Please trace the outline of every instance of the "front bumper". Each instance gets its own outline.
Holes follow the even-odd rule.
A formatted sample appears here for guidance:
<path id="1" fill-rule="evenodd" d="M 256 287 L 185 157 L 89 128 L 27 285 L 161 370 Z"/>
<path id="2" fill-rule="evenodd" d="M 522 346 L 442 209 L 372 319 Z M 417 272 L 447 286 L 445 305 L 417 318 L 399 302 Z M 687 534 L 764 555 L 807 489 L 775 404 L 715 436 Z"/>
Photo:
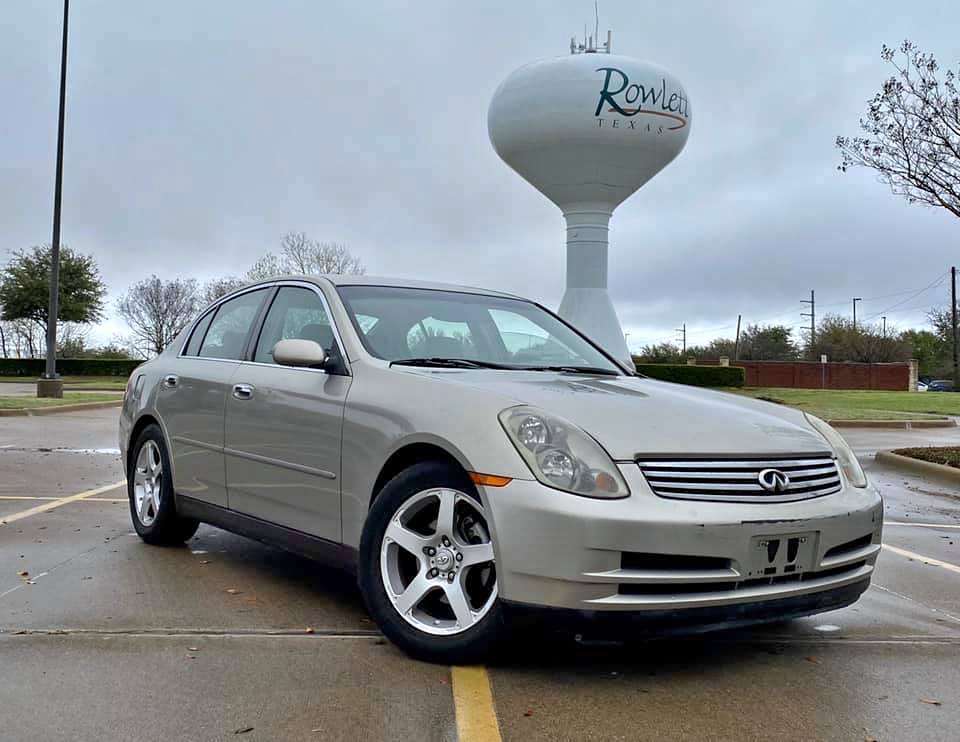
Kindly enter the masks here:
<path id="1" fill-rule="evenodd" d="M 617 611 L 592 611 L 545 607 L 505 601 L 505 606 L 511 625 L 519 628 L 540 627 L 547 623 L 554 630 L 566 630 L 580 633 L 589 638 L 598 634 L 604 639 L 659 637 L 692 634 L 788 620 L 843 608 L 855 602 L 869 586 L 869 577 L 861 581 L 805 595 L 769 599 L 758 602 L 708 607 L 669 609 L 631 612 Z"/>
<path id="2" fill-rule="evenodd" d="M 507 604 L 566 609 L 578 612 L 639 613 L 651 618 L 683 611 L 694 617 L 699 609 L 719 609 L 723 625 L 735 622 L 742 606 L 774 607 L 785 599 L 781 613 L 818 613 L 818 598 L 832 595 L 851 603 L 868 586 L 880 548 L 882 529 L 882 501 L 875 489 L 845 487 L 836 494 L 790 503 L 738 503 L 671 500 L 654 495 L 636 465 L 622 464 L 620 468 L 633 494 L 622 500 L 596 500 L 563 493 L 529 480 L 515 480 L 504 488 L 484 488 L 483 496 L 488 511 L 496 549 L 499 595 Z"/>

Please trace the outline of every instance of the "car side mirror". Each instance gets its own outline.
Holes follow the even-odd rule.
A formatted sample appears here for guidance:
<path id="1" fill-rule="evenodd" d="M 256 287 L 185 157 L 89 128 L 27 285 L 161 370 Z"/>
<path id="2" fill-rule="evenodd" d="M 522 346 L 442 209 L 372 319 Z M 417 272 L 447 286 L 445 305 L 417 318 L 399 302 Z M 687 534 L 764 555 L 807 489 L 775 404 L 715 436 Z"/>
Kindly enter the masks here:
<path id="1" fill-rule="evenodd" d="M 272 349 L 271 353 L 275 362 L 280 365 L 295 367 L 324 368 L 328 361 L 328 355 L 321 345 L 314 341 L 305 339 L 286 339 L 278 342 Z"/>

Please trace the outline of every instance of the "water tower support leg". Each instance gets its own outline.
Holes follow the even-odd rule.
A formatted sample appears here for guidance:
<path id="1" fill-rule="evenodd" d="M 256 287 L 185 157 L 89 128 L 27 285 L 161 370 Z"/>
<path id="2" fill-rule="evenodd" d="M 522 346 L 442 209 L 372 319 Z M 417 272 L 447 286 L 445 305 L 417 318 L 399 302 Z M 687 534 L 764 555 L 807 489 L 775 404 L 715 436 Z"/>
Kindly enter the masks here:
<path id="1" fill-rule="evenodd" d="M 615 357 L 630 363 L 630 357 L 621 327 L 607 290 L 609 220 L 612 212 L 603 206 L 579 205 L 563 209 L 567 225 L 567 287 L 558 313 L 574 325 Z"/>

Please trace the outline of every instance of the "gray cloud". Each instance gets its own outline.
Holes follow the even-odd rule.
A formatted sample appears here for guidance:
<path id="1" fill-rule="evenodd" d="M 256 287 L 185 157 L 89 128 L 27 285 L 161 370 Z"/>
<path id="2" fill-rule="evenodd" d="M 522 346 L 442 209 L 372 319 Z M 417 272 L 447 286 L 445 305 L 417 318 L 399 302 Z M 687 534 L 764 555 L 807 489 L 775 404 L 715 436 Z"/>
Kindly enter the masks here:
<path id="1" fill-rule="evenodd" d="M 323 4 L 312 2 L 169 2 L 150 5 L 112 0 L 87 0 L 72 8 L 63 238 L 75 248 L 95 254 L 114 295 L 145 274 L 208 276 L 241 272 L 290 228 L 347 244 L 377 274 L 425 277 L 505 288 L 557 305 L 564 283 L 563 226 L 559 211 L 499 161 L 486 138 L 486 109 L 493 90 L 512 69 L 532 59 L 561 55 L 569 38 L 593 12 L 588 2 Z M 833 138 L 853 131 L 866 102 L 888 73 L 878 56 L 880 45 L 910 37 L 948 62 L 957 55 L 953 3 L 930 3 L 923 14 L 887 0 L 860 7 L 823 2 L 737 5 L 700 2 L 655 5 L 607 0 L 601 6 L 601 27 L 613 27 L 615 51 L 658 62 L 677 74 L 689 92 L 695 119 L 682 156 L 617 210 L 611 227 L 611 291 L 633 346 L 663 338 L 686 321 L 692 340 L 705 341 L 743 315 L 745 322 L 774 318 L 799 326 L 800 299 L 813 287 L 825 308 L 846 312 L 849 296 L 878 297 L 860 307 L 865 317 L 910 296 L 886 296 L 926 285 L 949 266 L 956 227 L 948 216 L 896 201 L 868 173 L 837 173 Z M 55 128 L 59 20 L 57 4 L 12 0 L 0 20 L 0 96 L 5 112 L 0 148 L 0 251 L 49 240 Z M 946 299 L 941 288 L 891 310 L 890 322 L 921 323 L 923 307 Z M 121 327 L 111 320 L 98 332 L 105 338 Z"/>

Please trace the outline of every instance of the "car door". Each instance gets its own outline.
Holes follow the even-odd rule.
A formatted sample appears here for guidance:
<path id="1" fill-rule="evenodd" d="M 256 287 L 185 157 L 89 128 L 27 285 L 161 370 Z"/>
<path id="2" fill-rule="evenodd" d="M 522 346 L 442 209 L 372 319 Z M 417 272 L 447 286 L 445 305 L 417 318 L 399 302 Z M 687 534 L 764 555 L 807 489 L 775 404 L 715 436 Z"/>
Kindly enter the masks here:
<path id="1" fill-rule="evenodd" d="M 224 408 L 230 381 L 240 365 L 251 332 L 263 304 L 272 288 L 260 288 L 231 298 L 212 309 L 197 322 L 181 354 L 161 381 L 157 399 L 157 408 L 169 436 L 175 484 L 178 493 L 221 507 L 228 506 L 223 449 L 224 443 Z"/>
<path id="2" fill-rule="evenodd" d="M 342 417 L 351 380 L 328 308 L 319 290 L 309 285 L 282 285 L 266 313 L 249 362 L 243 363 L 234 376 L 226 406 L 225 431 L 226 474 L 230 509 L 338 543 L 341 537 L 340 504 L 340 464 Z M 270 354 L 277 341 L 293 338 L 315 340 L 324 347 L 335 361 L 328 370 L 279 366 Z"/>

